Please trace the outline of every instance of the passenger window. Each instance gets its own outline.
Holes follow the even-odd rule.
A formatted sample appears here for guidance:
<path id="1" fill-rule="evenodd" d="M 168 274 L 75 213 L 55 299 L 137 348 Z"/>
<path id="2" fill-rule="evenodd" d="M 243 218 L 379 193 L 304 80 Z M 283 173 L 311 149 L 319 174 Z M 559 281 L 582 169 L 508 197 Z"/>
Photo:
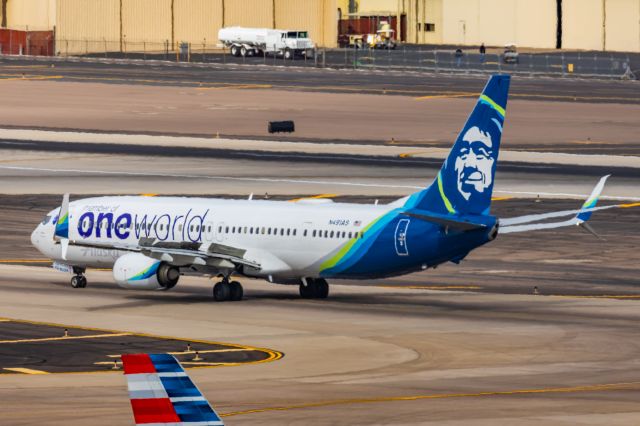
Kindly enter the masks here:
<path id="1" fill-rule="evenodd" d="M 267 234 L 270 235 L 271 235 L 271 228 L 268 228 L 267 230 Z"/>
<path id="2" fill-rule="evenodd" d="M 306 237 L 307 236 L 307 232 L 306 228 L 303 232 L 303 236 Z"/>
<path id="3" fill-rule="evenodd" d="M 291 229 L 289 228 L 287 228 L 287 236 L 290 236 L 290 233 Z"/>
<path id="4" fill-rule="evenodd" d="M 324 238 L 328 238 L 328 232 L 326 229 L 324 232 Z"/>
<path id="5" fill-rule="evenodd" d="M 178 228 L 179 228 L 179 232 L 182 232 L 183 228 L 183 226 L 181 223 Z"/>
<path id="6" fill-rule="evenodd" d="M 225 233 L 227 233 L 228 235 L 229 231 L 229 227 L 227 227 L 229 226 L 225 227 Z"/>
<path id="7" fill-rule="evenodd" d="M 334 231 L 331 231 L 330 234 L 330 238 L 333 238 L 334 236 Z"/>
<path id="8" fill-rule="evenodd" d="M 219 226 L 218 233 L 222 233 L 222 226 Z"/>
<path id="9" fill-rule="evenodd" d="M 312 233 L 312 237 L 316 237 L 316 230 L 313 230 Z"/>
<path id="10" fill-rule="evenodd" d="M 266 228 L 264 227 L 262 227 L 261 232 L 262 235 L 264 235 L 266 231 Z"/>
<path id="11" fill-rule="evenodd" d="M 297 230 L 295 229 L 293 229 L 293 236 L 297 236 L 296 235 Z"/>

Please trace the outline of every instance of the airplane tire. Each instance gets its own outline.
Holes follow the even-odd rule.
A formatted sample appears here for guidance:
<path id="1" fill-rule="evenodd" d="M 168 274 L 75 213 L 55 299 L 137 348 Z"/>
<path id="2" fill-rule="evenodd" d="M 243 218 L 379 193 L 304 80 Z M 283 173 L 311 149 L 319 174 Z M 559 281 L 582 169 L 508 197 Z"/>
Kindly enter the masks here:
<path id="1" fill-rule="evenodd" d="M 321 299 L 325 299 L 328 297 L 329 293 L 329 286 L 326 280 L 322 279 L 317 279 L 319 280 L 315 280 L 315 297 Z"/>
<path id="2" fill-rule="evenodd" d="M 313 294 L 312 290 L 313 288 L 312 281 L 308 279 L 308 284 L 305 286 L 304 284 L 300 284 L 299 289 L 300 294 L 301 298 L 305 299 L 309 299 L 313 298 Z"/>
<path id="3" fill-rule="evenodd" d="M 80 275 L 76 275 L 71 278 L 71 286 L 74 288 L 84 288 L 87 286 L 87 282 L 86 277 Z"/>
<path id="4" fill-rule="evenodd" d="M 215 285 L 213 289 L 213 297 L 215 301 L 219 302 L 226 301 L 230 300 L 231 293 L 231 289 L 229 283 L 225 282 L 220 282 Z"/>
<path id="5" fill-rule="evenodd" d="M 237 281 L 233 281 L 229 283 L 230 291 L 230 300 L 234 301 L 238 301 L 242 300 L 243 296 L 243 289 L 242 285 L 238 282 Z"/>

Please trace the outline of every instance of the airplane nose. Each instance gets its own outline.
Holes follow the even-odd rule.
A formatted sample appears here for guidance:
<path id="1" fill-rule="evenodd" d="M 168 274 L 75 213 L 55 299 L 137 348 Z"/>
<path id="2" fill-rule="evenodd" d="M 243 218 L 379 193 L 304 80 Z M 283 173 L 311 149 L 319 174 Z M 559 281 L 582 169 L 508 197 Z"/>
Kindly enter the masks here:
<path id="1" fill-rule="evenodd" d="M 30 239 L 33 246 L 42 252 L 40 244 L 42 239 L 41 226 L 37 226 L 34 230 L 31 235 Z"/>

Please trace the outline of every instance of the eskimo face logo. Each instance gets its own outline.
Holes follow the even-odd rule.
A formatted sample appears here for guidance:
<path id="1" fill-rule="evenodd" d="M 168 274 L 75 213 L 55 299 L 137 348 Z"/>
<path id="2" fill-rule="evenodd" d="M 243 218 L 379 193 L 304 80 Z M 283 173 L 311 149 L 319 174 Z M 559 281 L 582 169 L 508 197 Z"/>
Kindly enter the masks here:
<path id="1" fill-rule="evenodd" d="M 474 126 L 467 130 L 462 139 L 462 147 L 459 152 L 455 162 L 455 169 L 457 176 L 457 186 L 458 190 L 463 197 L 468 200 L 473 192 L 478 193 L 482 193 L 492 185 L 492 168 L 494 163 L 492 138 L 489 132 L 483 132 L 479 128 Z"/>

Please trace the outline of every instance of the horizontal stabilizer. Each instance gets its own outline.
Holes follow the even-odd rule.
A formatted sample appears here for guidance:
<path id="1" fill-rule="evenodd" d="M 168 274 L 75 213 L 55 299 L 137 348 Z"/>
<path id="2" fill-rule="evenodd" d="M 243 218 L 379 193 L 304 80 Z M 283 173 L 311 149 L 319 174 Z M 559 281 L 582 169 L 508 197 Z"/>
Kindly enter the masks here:
<path id="1" fill-rule="evenodd" d="M 455 219 L 455 216 L 447 215 L 443 215 L 422 210 L 413 210 L 402 213 L 406 216 L 412 217 L 429 222 L 454 229 L 457 229 L 463 231 L 468 231 L 487 228 L 487 225 L 483 223 L 478 223 L 461 219 Z"/>

